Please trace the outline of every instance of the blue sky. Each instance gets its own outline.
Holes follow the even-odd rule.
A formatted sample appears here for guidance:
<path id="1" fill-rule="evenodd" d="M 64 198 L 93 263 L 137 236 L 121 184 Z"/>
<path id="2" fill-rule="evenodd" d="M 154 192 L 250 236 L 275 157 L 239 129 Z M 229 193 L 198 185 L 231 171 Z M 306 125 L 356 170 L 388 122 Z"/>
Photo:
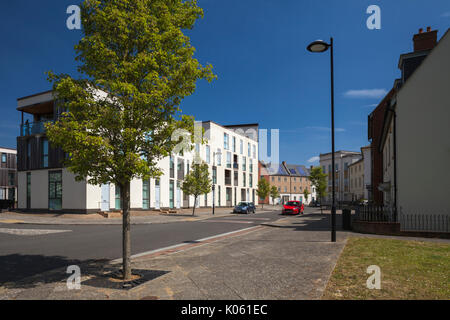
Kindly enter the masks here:
<path id="1" fill-rule="evenodd" d="M 367 116 L 399 75 L 397 67 L 399 54 L 412 51 L 412 36 L 421 28 L 431 27 L 439 30 L 439 39 L 450 26 L 450 2 L 446 0 L 383 0 L 340 0 L 244 0 L 198 0 L 199 5 L 204 8 L 205 15 L 188 34 L 197 50 L 196 57 L 203 63 L 212 63 L 218 79 L 210 84 L 205 81 L 199 82 L 195 94 L 185 99 L 181 106 L 184 113 L 194 115 L 197 120 L 212 120 L 221 124 L 259 123 L 261 128 L 280 129 L 280 159 L 292 163 L 310 165 L 309 159 L 331 150 L 330 135 L 329 54 L 310 54 L 305 49 L 308 43 L 317 39 L 327 40 L 333 35 L 335 43 L 335 99 L 336 149 L 358 150 L 367 143 Z M 49 70 L 75 75 L 76 68 L 73 47 L 82 36 L 81 31 L 67 30 L 66 25 L 66 8 L 72 4 L 77 4 L 77 0 L 29 1 L 3 2 L 0 14 L 0 27 L 2 46 L 0 53 L 0 146 L 15 147 L 20 115 L 16 110 L 16 98 L 51 89 L 44 72 Z M 381 7 L 381 30 L 368 30 L 366 8 L 373 3 Z"/>

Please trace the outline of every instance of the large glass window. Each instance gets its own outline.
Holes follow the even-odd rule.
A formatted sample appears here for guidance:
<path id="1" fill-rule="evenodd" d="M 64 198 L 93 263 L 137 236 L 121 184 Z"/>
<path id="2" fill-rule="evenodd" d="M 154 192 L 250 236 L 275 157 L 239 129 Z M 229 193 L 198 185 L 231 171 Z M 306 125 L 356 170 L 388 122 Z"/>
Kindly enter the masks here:
<path id="1" fill-rule="evenodd" d="M 48 140 L 45 138 L 44 137 L 41 141 L 42 159 L 41 158 L 43 168 L 47 168 L 48 166 Z"/>
<path id="2" fill-rule="evenodd" d="M 219 147 L 217 154 L 216 153 L 217 159 L 217 165 L 220 166 L 221 166 L 222 154 L 220 149 Z"/>
<path id="3" fill-rule="evenodd" d="M 7 161 L 7 154 L 6 153 L 2 153 L 1 159 L 2 163 L 6 163 Z"/>
<path id="4" fill-rule="evenodd" d="M 120 186 L 116 185 L 115 188 L 115 208 L 118 209 L 122 209 L 121 196 Z"/>
<path id="5" fill-rule="evenodd" d="M 248 143 L 248 157 L 251 157 L 251 145 L 252 144 Z"/>
<path id="6" fill-rule="evenodd" d="M 226 162 L 227 160 L 226 165 L 227 168 L 231 168 L 231 152 L 227 152 L 226 157 Z"/>
<path id="7" fill-rule="evenodd" d="M 240 140 L 240 154 L 243 154 L 243 140 Z"/>
<path id="8" fill-rule="evenodd" d="M 244 155 L 242 158 L 242 163 L 243 161 L 242 165 L 243 169 L 241 170 L 246 171 L 246 158 Z"/>
<path id="9" fill-rule="evenodd" d="M 246 175 L 244 171 L 243 176 L 243 187 L 246 187 Z"/>
<path id="10" fill-rule="evenodd" d="M 61 210 L 62 208 L 62 171 L 49 171 L 49 188 L 48 192 L 49 200 L 48 198 L 49 204 L 49 210 Z"/>
<path id="11" fill-rule="evenodd" d="M 232 151 L 235 152 L 236 152 L 236 137 L 233 136 L 232 139 Z"/>
<path id="12" fill-rule="evenodd" d="M 169 206 L 170 208 L 174 208 L 174 180 L 170 180 L 169 187 Z"/>
<path id="13" fill-rule="evenodd" d="M 144 209 L 149 209 L 150 205 L 150 180 L 148 179 L 146 179 L 141 182 L 143 182 L 142 191 L 143 202 L 142 207 Z"/>
<path id="14" fill-rule="evenodd" d="M 256 147 L 257 146 L 253 145 L 253 158 L 256 159 Z"/>
<path id="15" fill-rule="evenodd" d="M 8 178 L 9 186 L 11 186 L 15 185 L 15 173 L 13 172 L 9 172 L 8 174 Z"/>
<path id="16" fill-rule="evenodd" d="M 251 174 L 249 174 L 249 187 L 252 188 L 253 186 L 253 175 Z"/>

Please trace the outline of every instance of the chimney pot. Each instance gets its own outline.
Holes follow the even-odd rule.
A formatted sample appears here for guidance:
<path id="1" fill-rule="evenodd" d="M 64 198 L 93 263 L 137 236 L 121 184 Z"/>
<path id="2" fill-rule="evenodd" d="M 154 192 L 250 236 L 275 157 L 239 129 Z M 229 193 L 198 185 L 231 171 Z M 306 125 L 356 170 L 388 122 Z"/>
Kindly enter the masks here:
<path id="1" fill-rule="evenodd" d="M 420 28 L 419 30 L 419 34 L 423 33 L 423 28 Z"/>
<path id="2" fill-rule="evenodd" d="M 427 28 L 427 32 L 430 32 L 431 31 L 431 27 L 429 25 Z"/>
<path id="3" fill-rule="evenodd" d="M 414 52 L 433 49 L 436 46 L 437 42 L 437 30 L 431 31 L 431 27 L 427 27 L 427 32 L 423 32 L 423 28 L 419 28 L 419 33 L 415 34 L 413 38 L 414 48 Z"/>

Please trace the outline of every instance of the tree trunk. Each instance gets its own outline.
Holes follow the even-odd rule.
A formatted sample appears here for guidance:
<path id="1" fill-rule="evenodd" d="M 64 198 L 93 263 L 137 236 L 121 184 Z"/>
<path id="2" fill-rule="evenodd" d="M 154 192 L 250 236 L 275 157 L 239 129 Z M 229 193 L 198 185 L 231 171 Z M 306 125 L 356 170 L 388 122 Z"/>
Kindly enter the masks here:
<path id="1" fill-rule="evenodd" d="M 130 227 L 131 226 L 130 219 L 130 183 L 129 181 L 119 187 L 121 188 L 122 207 L 123 215 L 123 244 L 122 242 L 123 250 L 123 266 L 122 268 L 124 281 L 125 280 L 131 279 L 131 258 L 130 260 L 131 250 Z"/>
<path id="2" fill-rule="evenodd" d="M 197 199 L 197 196 L 195 196 L 194 200 L 193 211 L 192 216 L 194 216 L 195 212 L 196 203 Z"/>

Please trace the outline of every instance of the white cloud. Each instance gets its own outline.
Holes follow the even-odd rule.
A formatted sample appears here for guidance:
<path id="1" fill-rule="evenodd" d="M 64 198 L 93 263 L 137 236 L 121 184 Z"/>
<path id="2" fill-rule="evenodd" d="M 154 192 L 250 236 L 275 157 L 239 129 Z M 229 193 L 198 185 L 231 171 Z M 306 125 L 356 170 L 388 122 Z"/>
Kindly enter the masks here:
<path id="1" fill-rule="evenodd" d="M 445 17 L 450 17 L 450 11 L 444 13 L 440 16 Z"/>
<path id="2" fill-rule="evenodd" d="M 383 89 L 362 89 L 358 90 L 349 90 L 343 94 L 347 97 L 350 98 L 380 98 L 384 97 L 387 93 L 387 90 Z"/>
<path id="3" fill-rule="evenodd" d="M 371 104 L 363 106 L 365 108 L 373 108 L 378 106 L 378 104 Z"/>
<path id="4" fill-rule="evenodd" d="M 306 161 L 309 163 L 314 163 L 319 161 L 320 159 L 320 157 L 319 156 L 315 156 Z"/>

